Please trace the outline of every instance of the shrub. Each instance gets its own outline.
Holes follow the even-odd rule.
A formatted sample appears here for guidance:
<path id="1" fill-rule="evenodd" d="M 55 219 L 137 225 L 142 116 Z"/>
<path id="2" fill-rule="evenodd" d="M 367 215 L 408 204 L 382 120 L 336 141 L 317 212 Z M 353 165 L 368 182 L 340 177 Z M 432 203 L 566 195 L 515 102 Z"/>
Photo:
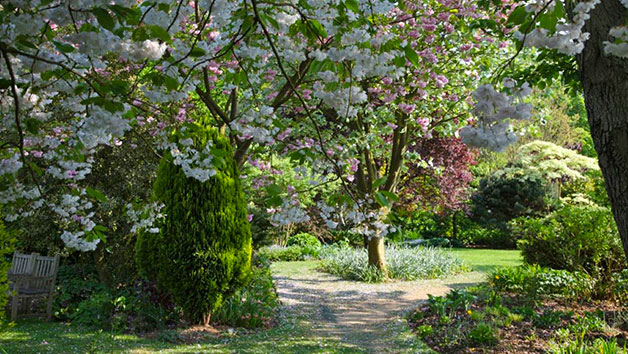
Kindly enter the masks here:
<path id="1" fill-rule="evenodd" d="M 60 320 L 69 321 L 78 324 L 111 329 L 127 330 L 135 332 L 140 331 L 148 331 L 164 327 L 170 322 L 178 318 L 169 298 L 160 293 L 149 283 L 139 282 L 127 287 L 116 289 L 110 289 L 100 282 L 93 267 L 87 267 L 83 265 L 62 265 L 59 270 L 53 306 L 55 317 Z"/>
<path id="2" fill-rule="evenodd" d="M 220 306 L 224 297 L 229 296 L 244 284 L 250 272 L 251 250 L 251 232 L 247 217 L 247 211 L 238 173 L 229 141 L 215 130 L 189 125 L 188 129 L 198 150 L 202 150 L 206 145 L 211 144 L 214 158 L 216 174 L 204 183 L 186 176 L 181 167 L 174 164 L 173 157 L 168 154 L 161 161 L 154 187 L 155 198 L 165 205 L 163 211 L 166 216 L 160 223 L 160 234 L 141 234 L 136 258 L 140 269 L 148 278 L 156 279 L 160 288 L 171 293 L 176 303 L 182 307 L 187 317 L 194 322 L 208 322 L 210 314 Z"/>
<path id="3" fill-rule="evenodd" d="M 213 321 L 232 326 L 251 328 L 268 327 L 279 305 L 279 301 L 270 271 L 267 267 L 264 268 L 252 267 L 252 276 L 247 284 L 225 300 L 221 306 L 213 315 Z"/>
<path id="4" fill-rule="evenodd" d="M 408 248 L 391 246 L 386 249 L 387 265 L 387 275 L 390 279 L 411 280 L 435 278 L 460 272 L 464 269 L 462 262 L 451 253 L 437 248 L 422 247 L 416 248 Z M 368 255 L 367 250 L 344 247 L 325 247 L 321 252 L 322 261 L 320 266 L 323 271 L 336 275 L 344 279 L 371 282 L 383 281 L 387 277 L 380 270 L 368 265 Z"/>
<path id="5" fill-rule="evenodd" d="M 305 259 L 305 255 L 301 247 L 295 246 L 284 247 L 276 245 L 271 245 L 273 246 L 263 247 L 256 251 L 256 257 L 263 260 L 271 262 L 278 261 L 299 261 Z"/>
<path id="6" fill-rule="evenodd" d="M 523 266 L 498 269 L 491 274 L 489 280 L 492 285 L 496 290 L 514 292 L 526 295 L 535 298 L 542 296 L 556 296 L 565 297 L 573 299 L 585 299 L 589 298 L 594 290 L 595 280 L 586 274 L 581 272 L 571 272 L 564 270 L 557 270 L 535 266 L 525 265 Z"/>
<path id="7" fill-rule="evenodd" d="M 548 184 L 540 174 L 515 167 L 500 169 L 487 178 L 481 180 L 477 191 L 472 197 L 472 213 L 475 219 L 484 224 L 496 225 L 505 229 L 505 223 L 514 218 L 524 216 L 540 215 L 548 211 L 550 207 L 549 201 L 550 189 Z"/>
<path id="8" fill-rule="evenodd" d="M 612 272 L 623 268 L 625 264 L 625 259 L 615 223 L 611 212 L 608 208 L 593 206 L 584 207 L 567 205 L 542 219 L 530 219 L 522 223 L 515 231 L 519 233 L 521 238 L 518 245 L 526 262 L 554 268 L 587 273 L 594 277 L 603 277 L 608 280 Z"/>
<path id="9" fill-rule="evenodd" d="M 11 260 L 10 256 L 14 250 L 15 239 L 12 234 L 5 230 L 2 220 L 0 218 L 0 330 L 4 324 L 5 318 L 4 308 L 8 300 L 9 287 L 8 284 L 7 274 L 11 266 Z"/>
<path id="10" fill-rule="evenodd" d="M 303 248 L 317 248 L 321 246 L 321 242 L 314 236 L 310 234 L 306 233 L 300 233 L 290 237 L 287 242 L 287 246 L 297 246 Z"/>

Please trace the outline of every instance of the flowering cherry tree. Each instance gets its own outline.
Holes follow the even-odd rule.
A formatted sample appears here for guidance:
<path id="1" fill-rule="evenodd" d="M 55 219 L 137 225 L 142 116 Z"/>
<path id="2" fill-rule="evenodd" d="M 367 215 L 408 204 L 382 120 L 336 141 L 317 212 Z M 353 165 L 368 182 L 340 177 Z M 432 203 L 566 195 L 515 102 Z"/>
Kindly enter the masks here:
<path id="1" fill-rule="evenodd" d="M 95 249 L 108 229 L 95 223 L 94 204 L 106 202 L 106 194 L 84 184 L 99 149 L 104 145 L 147 144 L 157 156 L 166 149 L 188 177 L 204 181 L 216 174 L 212 164 L 225 153 L 210 145 L 196 150 L 190 137 L 199 125 L 214 125 L 230 138 L 240 166 L 261 150 L 282 154 L 309 166 L 316 173 L 340 181 L 344 196 L 321 205 L 321 214 L 331 226 L 342 209 L 355 228 L 369 238 L 370 264 L 384 268 L 383 238 L 390 229 L 385 220 L 402 175 L 416 156 L 407 151 L 408 143 L 418 137 L 438 133 L 452 136 L 467 121 L 471 89 L 482 76 L 479 67 L 488 65 L 483 55 L 504 47 L 474 28 L 487 18 L 474 2 L 447 0 L 421 2 L 376 0 L 345 0 L 272 2 L 259 0 L 147 1 L 47 1 L 9 0 L 0 7 L 0 95 L 1 105 L 0 199 L 7 207 L 5 215 L 9 221 L 47 207 L 55 213 L 63 230 L 61 237 L 68 247 L 86 251 Z M 479 109 L 486 117 L 523 118 L 530 109 L 517 103 L 514 85 L 510 96 L 503 98 L 488 88 L 475 99 L 506 101 Z M 128 215 L 140 227 L 156 233 L 150 222 L 160 216 L 160 205 L 147 201 L 129 206 Z M 286 198 L 278 199 L 276 222 L 290 222 L 283 217 L 307 218 Z"/>

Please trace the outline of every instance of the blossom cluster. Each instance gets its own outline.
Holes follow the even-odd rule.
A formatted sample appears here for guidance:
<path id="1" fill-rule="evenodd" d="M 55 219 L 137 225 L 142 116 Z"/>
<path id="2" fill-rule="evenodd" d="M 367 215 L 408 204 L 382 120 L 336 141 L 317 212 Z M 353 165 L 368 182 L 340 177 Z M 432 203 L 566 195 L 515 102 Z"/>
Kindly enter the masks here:
<path id="1" fill-rule="evenodd" d="M 544 28 L 536 28 L 527 33 L 516 32 L 515 37 L 523 42 L 525 46 L 553 49 L 565 54 L 570 55 L 579 54 L 584 49 L 584 44 L 589 38 L 589 33 L 583 31 L 584 23 L 590 18 L 589 14 L 601 0 L 580 1 L 573 9 L 573 16 L 569 22 L 557 23 L 553 33 Z M 538 12 L 544 8 L 548 7 L 548 0 L 534 0 L 534 4 L 530 4 L 526 5 L 526 11 L 534 13 Z M 559 0 L 551 0 L 552 2 Z"/>
<path id="2" fill-rule="evenodd" d="M 474 114 L 478 117 L 479 121 L 475 126 L 468 125 L 462 128 L 459 133 L 465 143 L 472 146 L 487 148 L 496 151 L 502 151 L 509 145 L 517 141 L 517 135 L 512 131 L 508 120 L 512 119 L 517 120 L 530 119 L 532 106 L 528 103 L 521 102 L 522 99 L 531 93 L 531 89 L 526 82 L 518 88 L 515 81 L 507 78 L 503 82 L 504 88 L 510 91 L 510 95 L 504 92 L 499 92 L 490 84 L 486 84 L 481 86 L 472 93 L 472 96 L 477 102 L 473 109 Z"/>

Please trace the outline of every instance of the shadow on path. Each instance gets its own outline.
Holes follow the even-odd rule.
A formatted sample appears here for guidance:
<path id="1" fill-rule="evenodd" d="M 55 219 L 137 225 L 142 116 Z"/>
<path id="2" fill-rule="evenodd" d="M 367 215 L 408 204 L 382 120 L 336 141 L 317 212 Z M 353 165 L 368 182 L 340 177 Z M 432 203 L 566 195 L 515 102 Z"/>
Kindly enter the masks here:
<path id="1" fill-rule="evenodd" d="M 304 270 L 303 274 L 281 274 L 286 269 L 285 265 L 273 270 L 278 293 L 285 310 L 309 314 L 308 318 L 313 328 L 313 335 L 337 340 L 372 353 L 392 353 L 415 352 L 398 346 L 391 346 L 393 333 L 389 329 L 390 325 L 402 321 L 406 312 L 415 308 L 422 301 L 426 300 L 428 294 L 443 295 L 453 288 L 461 288 L 483 281 L 483 274 L 476 272 L 467 273 L 443 279 L 406 282 L 396 282 L 373 284 L 347 281 L 317 271 L 313 268 Z M 399 326 L 395 329 L 399 332 Z"/>

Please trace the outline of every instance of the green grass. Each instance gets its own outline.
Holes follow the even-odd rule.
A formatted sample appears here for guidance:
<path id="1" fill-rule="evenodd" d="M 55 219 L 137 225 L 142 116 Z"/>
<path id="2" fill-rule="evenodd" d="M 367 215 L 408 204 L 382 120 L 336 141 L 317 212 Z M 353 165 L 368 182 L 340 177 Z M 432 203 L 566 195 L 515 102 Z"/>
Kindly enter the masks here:
<path id="1" fill-rule="evenodd" d="M 172 343 L 167 340 L 177 333 L 172 330 L 150 336 L 141 336 L 103 332 L 90 328 L 55 322 L 47 323 L 36 320 L 19 321 L 14 328 L 0 332 L 0 354 L 57 353 L 69 354 L 74 353 L 252 353 L 364 353 L 364 351 L 349 344 L 340 342 L 333 338 L 323 338 L 315 334 L 308 314 L 284 315 L 278 326 L 270 330 L 238 333 L 237 335 L 219 337 L 209 336 L 198 343 L 188 344 Z M 475 249 L 453 249 L 452 252 L 476 271 L 489 272 L 495 268 L 521 265 L 520 251 Z M 272 265 L 273 272 L 285 276 L 306 275 L 315 272 L 319 261 L 312 260 L 300 262 L 277 262 Z M 401 324 L 391 324 L 390 334 L 386 334 L 393 344 L 399 345 L 415 337 Z M 422 352 L 426 349 L 418 344 L 414 352 Z"/>
<path id="2" fill-rule="evenodd" d="M 318 266 L 319 262 L 318 260 L 306 260 L 308 261 L 288 262 L 275 262 L 271 264 L 271 271 L 277 274 L 281 274 L 284 276 L 290 276 L 301 275 L 311 273 L 315 273 Z"/>
<path id="3" fill-rule="evenodd" d="M 0 353 L 18 353 L 22 354 L 39 353 L 132 353 L 136 354 L 147 353 L 303 353 L 364 353 L 360 349 L 334 340 L 315 336 L 307 325 L 298 322 L 306 320 L 302 318 L 297 321 L 297 325 L 282 325 L 266 331 L 258 331 L 219 338 L 209 336 L 198 343 L 188 344 L 175 344 L 165 340 L 145 338 L 133 335 L 102 332 L 89 328 L 52 322 L 48 323 L 33 320 L 21 321 L 13 328 L 0 334 Z M 164 335 L 171 331 L 165 331 Z"/>
<path id="4" fill-rule="evenodd" d="M 451 249 L 453 253 L 467 264 L 472 267 L 472 270 L 487 273 L 501 267 L 514 267 L 523 264 L 523 262 L 520 251 L 516 250 L 504 250 L 484 249 L 462 248 Z"/>

